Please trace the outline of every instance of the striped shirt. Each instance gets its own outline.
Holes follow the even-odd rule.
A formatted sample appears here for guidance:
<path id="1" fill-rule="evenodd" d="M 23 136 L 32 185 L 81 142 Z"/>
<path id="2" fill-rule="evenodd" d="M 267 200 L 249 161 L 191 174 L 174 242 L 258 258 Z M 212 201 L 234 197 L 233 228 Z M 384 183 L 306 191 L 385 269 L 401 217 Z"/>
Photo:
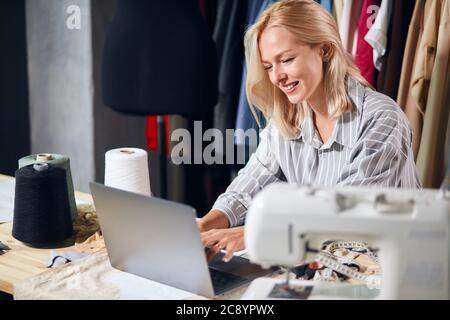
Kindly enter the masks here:
<path id="1" fill-rule="evenodd" d="M 408 121 L 404 113 L 392 99 L 387 96 L 363 86 L 351 78 L 347 83 L 347 93 L 353 105 L 352 111 L 342 114 L 337 120 L 332 134 L 326 143 L 321 142 L 310 115 L 306 116 L 296 137 L 291 139 L 284 138 L 271 120 L 260 134 L 261 140 L 255 152 L 224 193 L 219 196 L 213 207 L 225 213 L 232 227 L 243 224 L 252 198 L 263 188 L 269 184 L 278 181 L 285 181 L 302 185 L 325 186 L 355 186 L 355 185 L 409 188 L 421 188 L 417 174 L 412 149 L 412 132 Z"/>

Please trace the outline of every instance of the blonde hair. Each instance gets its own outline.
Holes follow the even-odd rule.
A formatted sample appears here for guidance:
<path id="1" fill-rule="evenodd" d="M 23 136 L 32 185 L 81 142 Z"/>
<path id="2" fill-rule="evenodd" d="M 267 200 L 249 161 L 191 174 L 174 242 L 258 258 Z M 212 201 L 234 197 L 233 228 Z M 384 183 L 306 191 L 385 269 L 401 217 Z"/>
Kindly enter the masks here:
<path id="1" fill-rule="evenodd" d="M 261 111 L 266 119 L 273 119 L 283 136 L 291 138 L 298 134 L 300 126 L 305 116 L 310 111 L 306 102 L 302 102 L 297 105 L 292 104 L 281 90 L 270 82 L 268 75 L 261 61 L 258 43 L 260 35 L 266 28 L 274 26 L 283 27 L 298 37 L 299 40 L 311 46 L 323 44 L 329 44 L 330 48 L 329 62 L 324 62 L 324 87 L 329 114 L 331 118 L 339 117 L 342 113 L 351 110 L 352 106 L 346 90 L 345 81 L 350 76 L 364 86 L 370 86 L 366 80 L 362 77 L 358 69 L 354 64 L 351 57 L 345 50 L 341 42 L 337 25 L 333 17 L 319 4 L 312 0 L 282 0 L 268 7 L 261 15 L 258 21 L 246 31 L 244 40 L 247 71 L 246 89 L 248 102 L 254 115 L 256 116 L 255 107 Z"/>

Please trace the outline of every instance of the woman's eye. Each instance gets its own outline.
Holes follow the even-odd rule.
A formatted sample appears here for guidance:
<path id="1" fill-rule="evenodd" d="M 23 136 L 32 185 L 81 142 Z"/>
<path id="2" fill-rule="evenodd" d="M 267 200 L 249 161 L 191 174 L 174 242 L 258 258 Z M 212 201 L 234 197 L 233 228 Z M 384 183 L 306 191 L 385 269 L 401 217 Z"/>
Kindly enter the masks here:
<path id="1" fill-rule="evenodd" d="M 269 70 L 273 67 L 271 66 L 264 66 L 264 70 L 268 71 Z"/>
<path id="2" fill-rule="evenodd" d="M 283 63 L 287 63 L 292 61 L 293 59 L 294 58 L 291 58 L 287 59 L 280 61 Z"/>

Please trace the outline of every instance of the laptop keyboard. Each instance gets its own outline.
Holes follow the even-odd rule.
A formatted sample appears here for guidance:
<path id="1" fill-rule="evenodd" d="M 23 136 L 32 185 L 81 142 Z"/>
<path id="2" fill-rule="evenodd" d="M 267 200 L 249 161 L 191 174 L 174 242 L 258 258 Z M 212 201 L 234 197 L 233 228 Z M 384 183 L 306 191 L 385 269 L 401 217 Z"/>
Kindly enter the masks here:
<path id="1" fill-rule="evenodd" d="M 217 269 L 209 268 L 209 270 L 215 293 L 220 294 L 232 288 L 237 287 L 242 284 L 248 282 L 248 278 L 240 276 L 218 270 Z"/>

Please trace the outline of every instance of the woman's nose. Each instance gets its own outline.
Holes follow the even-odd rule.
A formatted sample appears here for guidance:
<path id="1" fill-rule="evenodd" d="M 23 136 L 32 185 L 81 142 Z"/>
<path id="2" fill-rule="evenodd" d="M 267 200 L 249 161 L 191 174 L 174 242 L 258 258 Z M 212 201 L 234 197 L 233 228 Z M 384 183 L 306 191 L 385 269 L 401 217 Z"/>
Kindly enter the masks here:
<path id="1" fill-rule="evenodd" d="M 287 76 L 285 72 L 279 68 L 278 69 L 274 69 L 274 84 L 278 85 L 281 82 L 287 78 Z"/>

